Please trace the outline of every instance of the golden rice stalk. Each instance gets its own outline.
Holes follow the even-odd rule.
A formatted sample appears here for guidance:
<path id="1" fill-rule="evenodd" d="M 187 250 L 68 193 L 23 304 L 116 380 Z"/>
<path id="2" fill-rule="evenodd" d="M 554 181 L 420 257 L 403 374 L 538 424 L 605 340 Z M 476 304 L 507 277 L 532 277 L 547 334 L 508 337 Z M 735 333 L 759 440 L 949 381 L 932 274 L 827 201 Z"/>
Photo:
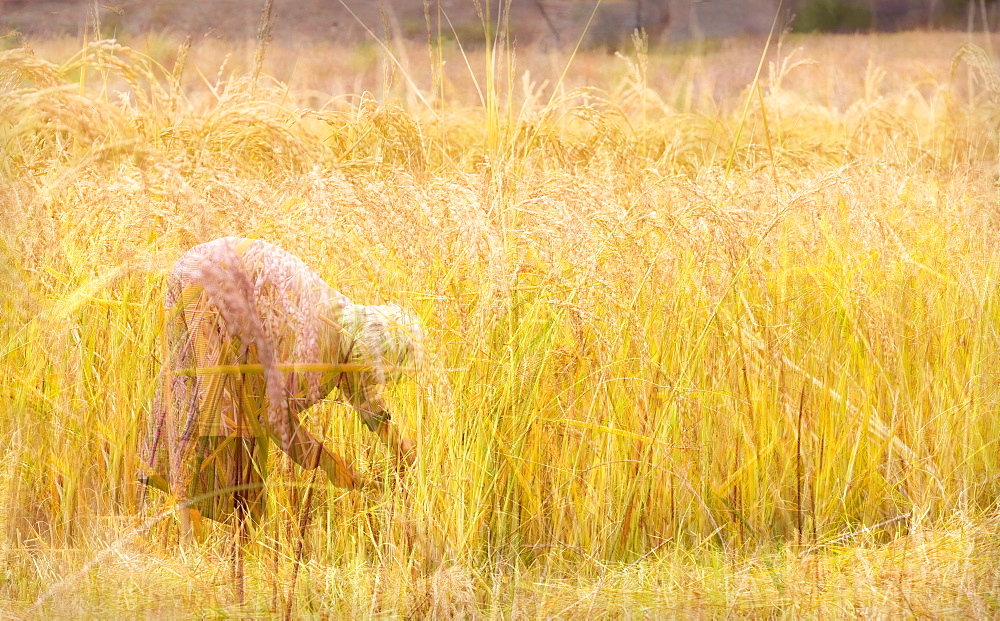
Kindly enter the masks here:
<path id="1" fill-rule="evenodd" d="M 981 85 L 991 101 L 996 102 L 1000 101 L 1000 80 L 986 51 L 974 44 L 966 42 L 959 47 L 953 58 L 951 69 L 952 80 L 960 62 L 964 61 L 977 77 Z"/>

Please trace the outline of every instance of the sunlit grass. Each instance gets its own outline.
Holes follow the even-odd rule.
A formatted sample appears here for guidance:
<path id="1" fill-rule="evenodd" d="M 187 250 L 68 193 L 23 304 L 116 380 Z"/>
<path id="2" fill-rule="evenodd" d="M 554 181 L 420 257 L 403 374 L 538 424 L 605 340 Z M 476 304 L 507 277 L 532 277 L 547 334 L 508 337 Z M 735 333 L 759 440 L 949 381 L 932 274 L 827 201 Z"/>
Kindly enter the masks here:
<path id="1" fill-rule="evenodd" d="M 839 615 L 990 615 L 998 604 L 998 326 L 997 79 L 987 55 L 955 35 L 925 33 L 883 37 L 822 37 L 773 42 L 756 84 L 762 41 L 727 42 L 710 51 L 635 50 L 625 58 L 584 51 L 572 58 L 541 50 L 409 48 L 407 68 L 378 53 L 315 47 L 287 70 L 290 51 L 274 47 L 255 87 L 249 47 L 224 60 L 219 48 L 155 38 L 130 44 L 45 42 L 0 53 L 0 203 L 5 211 L 0 236 L 0 400 L 2 563 L 0 597 L 12 615 L 249 614 L 446 616 Z M 396 302 L 416 310 L 428 327 L 431 369 L 393 392 L 396 421 L 419 443 L 418 465 L 400 478 L 384 451 L 343 404 L 329 403 L 311 412 L 306 423 L 385 485 L 381 492 L 346 494 L 274 454 L 269 517 L 240 555 L 227 528 L 218 525 L 202 548 L 182 550 L 166 496 L 143 493 L 135 481 L 136 453 L 161 363 L 161 315 L 165 270 L 188 247 L 225 234 L 264 238 L 299 256 L 358 303 Z"/>

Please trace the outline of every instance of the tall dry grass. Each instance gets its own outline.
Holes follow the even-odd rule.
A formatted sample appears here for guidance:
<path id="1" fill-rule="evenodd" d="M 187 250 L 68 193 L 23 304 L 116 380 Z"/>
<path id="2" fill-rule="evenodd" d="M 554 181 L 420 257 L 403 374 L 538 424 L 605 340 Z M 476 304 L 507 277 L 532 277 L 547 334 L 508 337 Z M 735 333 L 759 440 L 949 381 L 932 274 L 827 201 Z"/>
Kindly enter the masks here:
<path id="1" fill-rule="evenodd" d="M 0 52 L 0 194 L 2 198 L 0 324 L 0 521 L 3 527 L 0 598 L 9 614 L 393 616 L 974 615 L 997 614 L 1000 575 L 997 539 L 1000 277 L 997 73 L 988 54 L 958 35 L 917 33 L 893 36 L 800 38 L 772 42 L 738 41 L 700 48 L 607 55 L 493 47 L 468 52 L 449 45 L 290 49 L 272 45 L 258 79 L 251 46 L 230 51 L 208 41 L 41 42 Z M 270 517 L 241 551 L 221 526 L 201 549 L 179 549 L 168 497 L 143 494 L 134 479 L 136 452 L 159 369 L 164 274 L 185 248 L 224 234 L 264 238 L 296 253 L 352 298 L 367 303 L 394 301 L 414 308 L 428 325 L 431 369 L 393 394 L 397 422 L 419 443 L 418 466 L 400 478 L 386 468 L 387 457 L 344 405 L 332 402 L 311 412 L 308 424 L 386 485 L 371 495 L 344 493 L 274 455 Z M 308 520 L 299 519 L 311 485 Z"/>

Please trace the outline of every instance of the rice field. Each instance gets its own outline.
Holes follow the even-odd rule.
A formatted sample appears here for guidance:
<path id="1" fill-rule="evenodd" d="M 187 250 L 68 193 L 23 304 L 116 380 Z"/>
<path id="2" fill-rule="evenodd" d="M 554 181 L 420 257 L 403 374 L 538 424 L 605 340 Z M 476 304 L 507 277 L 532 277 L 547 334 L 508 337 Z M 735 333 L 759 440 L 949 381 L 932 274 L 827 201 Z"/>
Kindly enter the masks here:
<path id="1" fill-rule="evenodd" d="M 641 38 L 622 54 L 444 41 L 266 47 L 151 36 L 129 40 L 0 40 L 0 447 L 0 615 L 21 617 L 406 617 L 410 618 L 930 616 L 986 617 L 1000 615 L 1000 168 L 1000 83 L 987 34 L 921 32 L 892 35 L 774 36 L 649 49 Z M 346 493 L 273 451 L 268 517 L 242 547 L 222 524 L 200 546 L 181 546 L 170 499 L 136 483 L 137 454 L 161 366 L 165 275 L 185 249 L 226 234 L 265 239 L 297 255 L 357 303 L 397 303 L 415 310 L 428 332 L 427 370 L 391 393 L 395 421 L 419 446 L 416 467 L 400 473 L 383 447 L 336 397 L 310 411 L 306 424 L 382 487 Z"/>

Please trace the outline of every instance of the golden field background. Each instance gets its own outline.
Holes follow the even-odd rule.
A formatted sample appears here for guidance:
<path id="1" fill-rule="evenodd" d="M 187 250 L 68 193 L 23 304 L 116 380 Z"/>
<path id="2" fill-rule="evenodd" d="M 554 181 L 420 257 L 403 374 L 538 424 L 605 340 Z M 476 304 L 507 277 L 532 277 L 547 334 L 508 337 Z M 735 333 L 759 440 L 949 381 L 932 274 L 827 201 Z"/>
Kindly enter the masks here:
<path id="1" fill-rule="evenodd" d="M 998 404 L 1000 289 L 997 168 L 1000 85 L 984 35 L 907 33 L 738 40 L 646 51 L 641 41 L 626 55 L 488 46 L 466 51 L 451 43 L 270 48 L 256 65 L 254 48 L 149 36 L 131 41 L 9 40 L 0 57 L 0 275 L 0 443 L 0 607 L 15 616 L 260 616 L 555 617 L 996 615 L 1000 604 Z M 418 466 L 397 477 L 386 455 L 345 406 L 332 402 L 311 412 L 309 425 L 385 485 L 379 493 L 344 493 L 274 454 L 270 517 L 244 549 L 220 526 L 197 548 L 181 547 L 167 497 L 143 493 L 135 481 L 136 453 L 160 365 L 161 313 L 166 270 L 191 245 L 224 235 L 264 238 L 298 255 L 348 296 L 361 303 L 397 302 L 417 310 L 428 330 L 430 368 L 392 393 L 398 422 L 419 445 Z"/>

